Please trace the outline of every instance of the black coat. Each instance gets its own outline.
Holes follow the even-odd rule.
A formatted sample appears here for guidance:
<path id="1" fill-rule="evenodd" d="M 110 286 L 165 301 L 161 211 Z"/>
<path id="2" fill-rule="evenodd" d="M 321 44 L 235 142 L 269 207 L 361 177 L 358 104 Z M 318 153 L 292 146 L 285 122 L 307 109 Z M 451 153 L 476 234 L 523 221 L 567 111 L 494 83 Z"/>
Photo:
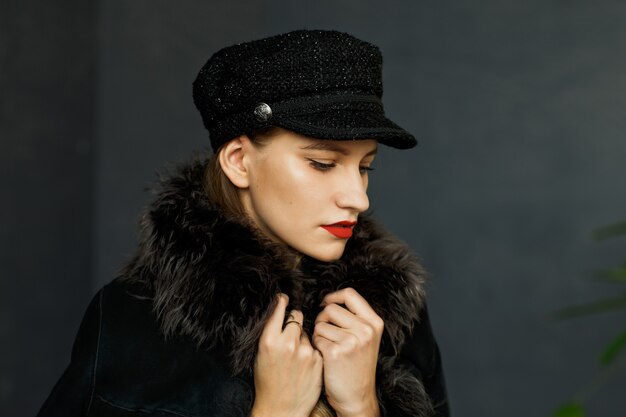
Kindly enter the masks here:
<path id="1" fill-rule="evenodd" d="M 120 275 L 97 293 L 87 309 L 74 344 L 70 364 L 41 409 L 39 417 L 62 416 L 185 416 L 248 416 L 254 399 L 253 366 L 259 337 L 279 291 L 289 294 L 291 308 L 302 309 L 305 318 L 303 329 L 312 335 L 314 319 L 320 311 L 319 302 L 328 293 L 348 286 L 357 290 L 386 323 L 381 342 L 376 376 L 377 392 L 382 416 L 406 417 L 448 416 L 448 407 L 439 351 L 431 330 L 424 299 L 424 271 L 407 246 L 380 228 L 368 215 L 362 214 L 340 260 L 327 263 L 305 256 L 296 268 L 284 248 L 259 235 L 243 219 L 226 216 L 208 201 L 203 186 L 205 162 L 189 163 L 162 181 L 156 199 L 143 216 L 139 249 Z"/>

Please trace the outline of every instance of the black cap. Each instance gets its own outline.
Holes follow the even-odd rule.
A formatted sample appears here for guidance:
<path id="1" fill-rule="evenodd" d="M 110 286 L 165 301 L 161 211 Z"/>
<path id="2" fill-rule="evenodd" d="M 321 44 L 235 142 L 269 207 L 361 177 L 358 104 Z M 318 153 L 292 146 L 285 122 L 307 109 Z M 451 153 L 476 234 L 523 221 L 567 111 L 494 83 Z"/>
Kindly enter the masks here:
<path id="1" fill-rule="evenodd" d="M 378 47 L 342 32 L 315 30 L 300 30 L 227 47 L 216 52 L 202 68 L 193 84 L 194 103 L 200 112 L 205 126 L 209 131 L 212 148 L 215 152 L 222 144 L 242 134 L 249 134 L 266 127 L 277 126 L 314 138 L 341 140 L 373 139 L 395 148 L 405 149 L 414 147 L 417 143 L 414 137 L 385 116 L 382 101 L 382 57 Z"/>

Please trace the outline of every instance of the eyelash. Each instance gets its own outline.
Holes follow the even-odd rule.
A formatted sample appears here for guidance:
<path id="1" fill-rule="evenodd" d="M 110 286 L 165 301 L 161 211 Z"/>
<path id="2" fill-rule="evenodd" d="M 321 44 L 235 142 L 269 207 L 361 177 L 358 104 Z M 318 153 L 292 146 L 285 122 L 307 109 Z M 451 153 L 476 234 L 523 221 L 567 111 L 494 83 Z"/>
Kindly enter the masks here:
<path id="1" fill-rule="evenodd" d="M 324 172 L 327 171 L 336 166 L 336 164 L 335 163 L 329 164 L 322 163 L 318 161 L 312 159 L 306 158 L 310 161 L 310 165 L 314 167 L 316 169 Z M 363 172 L 364 173 L 368 171 L 372 171 L 376 169 L 373 169 L 375 168 L 362 166 L 360 168 Z"/>

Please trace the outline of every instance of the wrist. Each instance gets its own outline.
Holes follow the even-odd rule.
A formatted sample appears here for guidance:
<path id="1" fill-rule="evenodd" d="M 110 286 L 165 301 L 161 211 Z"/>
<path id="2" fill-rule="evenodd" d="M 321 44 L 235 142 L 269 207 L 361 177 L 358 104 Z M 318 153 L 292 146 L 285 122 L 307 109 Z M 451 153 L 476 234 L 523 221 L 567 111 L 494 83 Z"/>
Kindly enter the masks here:
<path id="1" fill-rule="evenodd" d="M 338 417 L 380 417 L 380 409 L 376 395 L 367 399 L 362 403 L 350 409 L 340 410 L 334 409 Z"/>
<path id="2" fill-rule="evenodd" d="M 250 412 L 249 417 L 294 417 L 295 414 L 291 413 L 287 413 L 274 410 L 267 408 L 259 407 L 258 405 L 254 404 Z"/>
<path id="3" fill-rule="evenodd" d="M 379 417 L 381 416 L 380 411 L 378 407 L 370 409 L 364 409 L 363 411 L 354 413 L 341 413 L 337 412 L 337 417 Z"/>

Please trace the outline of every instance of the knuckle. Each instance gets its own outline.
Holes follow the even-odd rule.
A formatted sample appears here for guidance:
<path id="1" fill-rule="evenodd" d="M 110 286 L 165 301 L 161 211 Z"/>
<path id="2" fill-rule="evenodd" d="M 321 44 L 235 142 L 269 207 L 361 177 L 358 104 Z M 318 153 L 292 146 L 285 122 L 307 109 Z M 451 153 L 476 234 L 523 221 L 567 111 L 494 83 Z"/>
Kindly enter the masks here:
<path id="1" fill-rule="evenodd" d="M 280 308 L 284 308 L 287 306 L 288 302 L 288 296 L 285 294 L 281 294 L 283 293 L 279 294 L 278 298 L 275 304 L 275 309 L 277 310 Z"/>
<path id="2" fill-rule="evenodd" d="M 259 349 L 263 351 L 269 351 L 273 350 L 274 346 L 274 342 L 272 338 L 266 336 L 262 336 L 259 341 Z"/>
<path id="3" fill-rule="evenodd" d="M 342 357 L 342 353 L 340 349 L 336 347 L 331 347 L 333 348 L 329 349 L 328 354 L 331 360 L 337 360 L 341 358 Z"/>
<path id="4" fill-rule="evenodd" d="M 297 355 L 301 360 L 308 361 L 313 358 L 313 350 L 311 347 L 307 346 L 302 346 L 298 351 Z"/>
<path id="5" fill-rule="evenodd" d="M 313 340 L 313 345 L 317 351 L 321 354 L 325 350 L 326 346 L 322 337 L 320 336 L 315 336 Z"/>
<path id="6" fill-rule="evenodd" d="M 335 313 L 342 308 L 338 305 L 333 303 L 329 304 L 323 309 L 325 310 L 328 316 L 332 316 L 334 312 Z"/>
<path id="7" fill-rule="evenodd" d="M 353 288 L 352 287 L 348 287 L 345 289 L 346 293 L 346 298 L 350 298 L 352 299 L 360 297 L 359 293 Z"/>
<path id="8" fill-rule="evenodd" d="M 347 287 L 346 286 L 345 291 L 348 296 L 353 296 L 358 294 L 354 288 L 352 287 Z"/>
<path id="9" fill-rule="evenodd" d="M 303 315 L 302 311 L 298 310 L 294 310 L 292 311 L 293 317 L 293 319 L 299 322 L 302 322 L 303 320 Z"/>
<path id="10" fill-rule="evenodd" d="M 381 334 L 384 329 L 385 325 L 384 321 L 381 317 L 377 316 L 373 324 L 375 329 Z"/>
<path id="11" fill-rule="evenodd" d="M 287 341 L 283 343 L 281 348 L 282 352 L 287 354 L 292 355 L 295 353 L 297 348 L 296 343 L 294 340 L 287 340 Z"/>
<path id="12" fill-rule="evenodd" d="M 376 332 L 373 326 L 374 325 L 367 324 L 364 326 L 362 331 L 364 336 L 368 341 L 374 339 Z"/>
<path id="13" fill-rule="evenodd" d="M 357 349 L 360 345 L 361 344 L 359 339 L 354 335 L 350 335 L 350 336 L 346 338 L 346 347 L 351 351 L 353 351 Z"/>

